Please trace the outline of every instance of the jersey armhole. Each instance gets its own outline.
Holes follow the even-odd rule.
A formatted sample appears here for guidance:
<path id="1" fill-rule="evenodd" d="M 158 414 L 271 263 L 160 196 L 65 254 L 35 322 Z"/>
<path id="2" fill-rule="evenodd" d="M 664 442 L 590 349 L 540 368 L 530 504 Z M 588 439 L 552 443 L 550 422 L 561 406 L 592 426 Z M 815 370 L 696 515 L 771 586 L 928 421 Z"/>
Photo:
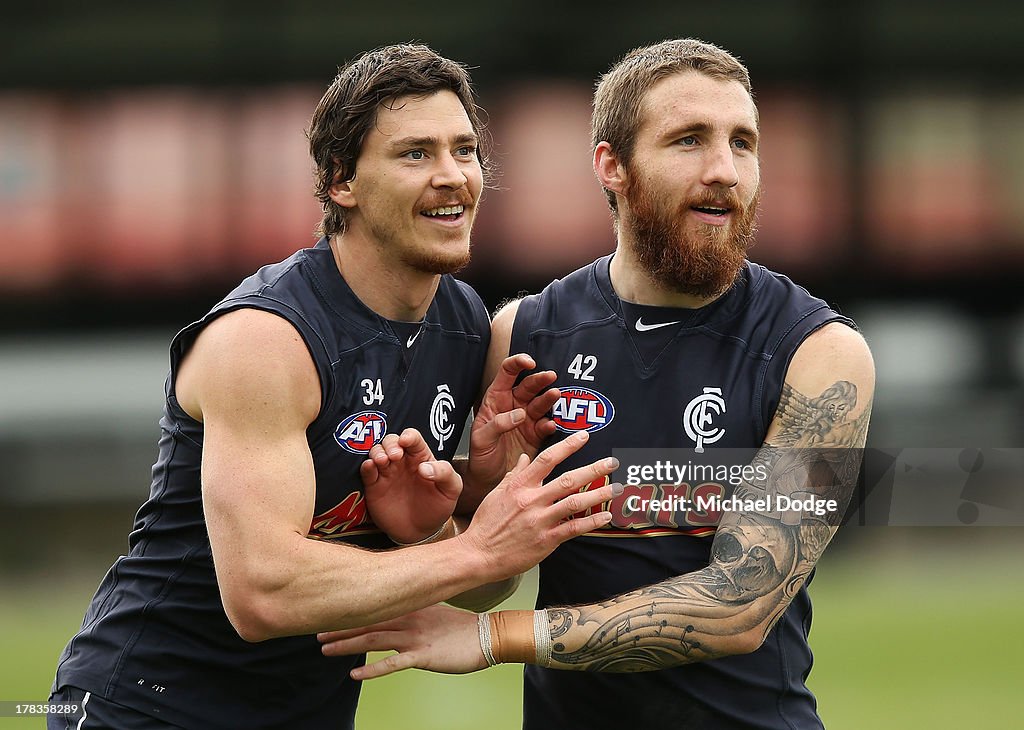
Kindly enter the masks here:
<path id="1" fill-rule="evenodd" d="M 175 405 L 178 410 L 183 410 L 177 405 L 176 380 L 178 368 L 202 330 L 216 319 L 228 313 L 241 309 L 253 309 L 267 312 L 287 321 L 300 334 L 313 361 L 319 379 L 321 399 L 319 412 L 308 428 L 315 429 L 318 425 L 322 415 L 327 412 L 334 395 L 333 376 L 331 369 L 331 358 L 323 340 L 301 316 L 300 314 L 283 303 L 273 300 L 246 297 L 226 303 L 221 307 L 213 309 L 202 318 L 182 329 L 172 340 L 170 346 L 170 369 L 166 386 L 166 396 L 169 404 Z"/>
<path id="2" fill-rule="evenodd" d="M 817 309 L 807 313 L 795 322 L 792 326 L 775 344 L 768 353 L 769 357 L 761 371 L 757 388 L 755 423 L 766 434 L 775 414 L 782 389 L 792 359 L 802 343 L 812 334 L 825 325 L 835 322 L 839 322 L 857 330 L 857 326 L 853 320 L 832 310 L 825 305 Z"/>
<path id="3" fill-rule="evenodd" d="M 509 346 L 509 355 L 524 353 L 532 355 L 531 348 L 531 337 L 533 332 L 540 299 L 539 295 L 532 295 L 522 298 L 519 302 L 514 321 Z"/>

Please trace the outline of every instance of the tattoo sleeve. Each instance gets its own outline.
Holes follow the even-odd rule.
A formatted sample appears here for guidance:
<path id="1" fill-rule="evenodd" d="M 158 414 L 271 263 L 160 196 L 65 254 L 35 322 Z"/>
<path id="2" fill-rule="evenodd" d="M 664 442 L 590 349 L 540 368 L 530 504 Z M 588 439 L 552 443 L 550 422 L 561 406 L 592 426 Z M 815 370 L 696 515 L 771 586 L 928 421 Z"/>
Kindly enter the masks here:
<path id="1" fill-rule="evenodd" d="M 858 388 L 849 381 L 838 381 L 815 397 L 808 397 L 785 384 L 776 414 L 776 432 L 755 455 L 756 473 L 768 475 L 763 481 L 740 483 L 734 494 L 738 499 L 768 505 L 779 504 L 780 495 L 795 500 L 835 500 L 836 508 L 823 514 L 813 510 L 744 510 L 724 512 L 712 544 L 708 567 L 592 605 L 548 609 L 553 642 L 552 668 L 610 672 L 648 671 L 750 651 L 759 647 L 805 581 L 840 523 L 855 487 L 870 413 L 870 398 L 856 418 L 849 418 L 857 406 Z"/>

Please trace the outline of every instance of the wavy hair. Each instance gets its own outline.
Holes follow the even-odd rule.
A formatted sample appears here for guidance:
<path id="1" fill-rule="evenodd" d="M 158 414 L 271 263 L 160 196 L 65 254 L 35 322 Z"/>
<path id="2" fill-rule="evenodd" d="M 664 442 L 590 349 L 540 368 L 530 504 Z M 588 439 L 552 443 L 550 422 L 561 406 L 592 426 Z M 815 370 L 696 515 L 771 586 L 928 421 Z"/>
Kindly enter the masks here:
<path id="1" fill-rule="evenodd" d="M 316 107 L 307 130 L 310 151 L 315 167 L 315 194 L 323 209 L 323 216 L 316 233 L 328 237 L 345 232 L 347 210 L 330 199 L 330 190 L 337 180 L 347 181 L 354 178 L 356 163 L 367 133 L 375 123 L 378 109 L 382 105 L 388 107 L 404 96 L 426 96 L 444 90 L 453 91 L 460 100 L 479 139 L 477 154 L 487 182 L 490 170 L 489 141 L 482 112 L 475 99 L 468 70 L 464 65 L 441 56 L 425 45 L 408 43 L 392 45 L 368 51 L 342 67 Z"/>

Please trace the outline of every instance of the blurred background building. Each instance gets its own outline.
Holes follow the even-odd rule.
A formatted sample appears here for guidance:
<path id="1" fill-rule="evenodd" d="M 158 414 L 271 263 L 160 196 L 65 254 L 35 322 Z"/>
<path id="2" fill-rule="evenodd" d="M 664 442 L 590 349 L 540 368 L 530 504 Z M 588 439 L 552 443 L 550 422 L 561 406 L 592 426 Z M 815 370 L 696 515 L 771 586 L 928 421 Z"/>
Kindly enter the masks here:
<path id="1" fill-rule="evenodd" d="M 464 276 L 492 307 L 520 291 L 532 291 L 613 247 L 610 219 L 590 166 L 589 111 L 593 82 L 612 61 L 634 46 L 685 33 L 710 39 L 740 55 L 752 70 L 762 120 L 764 200 L 754 260 L 786 273 L 860 322 L 876 354 L 881 377 L 872 440 L 883 446 L 1019 445 L 1023 443 L 1024 320 L 1019 281 L 1024 252 L 1024 20 L 1014 4 L 862 2 L 735 2 L 727 12 L 684 12 L 675 2 L 646 3 L 643 12 L 600 1 L 572 10 L 541 2 L 431 11 L 399 1 L 384 16 L 376 7 L 317 3 L 113 3 L 7 10 L 0 65 L 0 501 L 19 503 L 140 496 L 153 448 L 169 336 L 199 316 L 250 271 L 311 243 L 319 214 L 303 132 L 316 102 L 341 62 L 374 45 L 417 38 L 472 66 L 482 103 L 489 112 L 501 175 L 478 220 L 473 264 Z"/>
<path id="2" fill-rule="evenodd" d="M 593 82 L 616 59 L 635 46 L 687 34 L 710 40 L 741 56 L 751 70 L 761 115 L 764 192 L 760 232 L 750 258 L 783 272 L 858 320 L 876 356 L 879 383 L 870 442 L 879 447 L 1018 447 L 1024 445 L 1024 81 L 1024 13 L 1015 2 L 736 1 L 723 5 L 519 2 L 455 5 L 291 2 L 278 4 L 222 1 L 172 3 L 38 3 L 3 9 L 0 72 L 0 574 L 24 576 L 77 564 L 90 549 L 122 551 L 132 512 L 147 494 L 171 335 L 201 315 L 249 272 L 311 243 L 318 216 L 304 131 L 315 104 L 342 62 L 373 46 L 416 39 L 471 65 L 482 104 L 488 111 L 502 177 L 485 201 L 474 237 L 474 261 L 464 275 L 492 308 L 519 291 L 532 291 L 614 247 L 609 215 L 590 166 L 589 117 Z"/>

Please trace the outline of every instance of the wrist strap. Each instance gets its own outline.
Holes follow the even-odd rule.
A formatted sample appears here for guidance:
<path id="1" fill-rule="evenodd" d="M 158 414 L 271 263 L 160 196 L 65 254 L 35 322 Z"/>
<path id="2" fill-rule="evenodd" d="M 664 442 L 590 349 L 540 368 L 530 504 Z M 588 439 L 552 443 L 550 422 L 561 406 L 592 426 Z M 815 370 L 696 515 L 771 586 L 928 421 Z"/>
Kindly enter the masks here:
<path id="1" fill-rule="evenodd" d="M 480 647 L 489 668 L 494 666 L 498 663 L 493 653 L 491 630 L 491 624 L 487 613 L 477 613 L 478 633 Z"/>
<path id="2" fill-rule="evenodd" d="M 552 657 L 553 645 L 548 615 L 546 609 L 534 610 L 534 631 L 536 662 L 538 666 L 546 668 L 550 667 Z"/>

